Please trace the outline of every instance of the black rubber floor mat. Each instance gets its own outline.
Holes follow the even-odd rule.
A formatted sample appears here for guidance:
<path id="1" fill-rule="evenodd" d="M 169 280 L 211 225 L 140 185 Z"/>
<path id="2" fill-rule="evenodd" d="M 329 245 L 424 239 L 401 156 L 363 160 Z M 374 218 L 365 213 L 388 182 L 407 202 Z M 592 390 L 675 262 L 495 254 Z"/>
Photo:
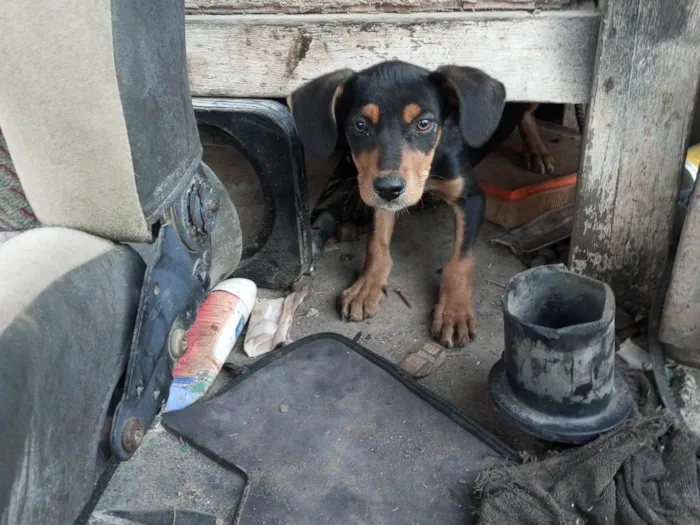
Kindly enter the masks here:
<path id="1" fill-rule="evenodd" d="M 264 358 L 215 397 L 164 417 L 163 424 L 205 454 L 246 472 L 248 484 L 236 524 L 350 525 L 469 524 L 472 520 L 471 490 L 479 470 L 514 458 L 513 451 L 402 373 L 391 364 L 348 339 L 332 334 L 322 334 L 303 339 Z"/>

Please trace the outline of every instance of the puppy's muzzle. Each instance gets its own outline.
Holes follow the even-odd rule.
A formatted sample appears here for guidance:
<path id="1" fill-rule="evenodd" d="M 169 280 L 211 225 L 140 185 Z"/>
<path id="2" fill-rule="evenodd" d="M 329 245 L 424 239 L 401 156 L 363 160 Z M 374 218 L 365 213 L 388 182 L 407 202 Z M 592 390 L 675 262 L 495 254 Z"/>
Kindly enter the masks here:
<path id="1" fill-rule="evenodd" d="M 374 180 L 373 185 L 375 191 L 379 197 L 388 202 L 392 201 L 403 195 L 406 189 L 406 181 L 401 177 L 394 175 L 388 175 L 379 177 Z"/>

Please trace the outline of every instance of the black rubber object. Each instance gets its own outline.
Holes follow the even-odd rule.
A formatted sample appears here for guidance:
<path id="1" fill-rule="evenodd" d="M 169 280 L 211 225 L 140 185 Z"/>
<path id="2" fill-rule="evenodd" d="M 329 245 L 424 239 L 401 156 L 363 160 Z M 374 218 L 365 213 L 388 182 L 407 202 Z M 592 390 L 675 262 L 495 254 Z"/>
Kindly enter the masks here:
<path id="1" fill-rule="evenodd" d="M 430 523 L 462 525 L 472 523 L 472 489 L 479 470 L 517 459 L 516 453 L 388 362 L 359 345 L 337 334 L 320 334 L 304 339 L 264 357 L 213 398 L 164 416 L 165 427 L 217 462 L 245 471 L 248 485 L 239 506 L 240 523 L 297 523 L 332 524 L 381 523 L 387 525 Z"/>
<path id="2" fill-rule="evenodd" d="M 299 139 L 289 110 L 278 102 L 266 100 L 216 99 L 197 98 L 193 100 L 198 125 L 210 126 L 224 132 L 230 140 L 231 146 L 238 150 L 251 164 L 259 179 L 265 201 L 263 219 L 253 246 L 244 247 L 242 259 L 233 276 L 252 279 L 259 287 L 273 289 L 288 289 L 298 277 L 309 269 L 312 263 L 312 237 L 308 204 L 308 192 L 302 145 Z M 233 202 L 239 209 L 246 203 L 237 203 Z"/>
<path id="3" fill-rule="evenodd" d="M 609 404 L 609 409 L 587 417 L 569 416 L 562 416 L 558 414 L 549 414 L 539 406 L 533 407 L 519 399 L 508 381 L 503 361 L 499 360 L 492 369 L 489 375 L 489 386 L 492 398 L 500 413 L 508 420 L 517 424 L 530 434 L 545 441 L 573 444 L 584 444 L 604 433 L 614 429 L 634 414 L 633 400 L 628 392 L 620 399 L 616 399 Z M 622 376 L 616 373 L 614 387 L 625 393 L 628 388 Z"/>
<path id="4" fill-rule="evenodd" d="M 503 357 L 490 371 L 489 384 L 492 399 L 502 414 L 531 434 L 548 441 L 581 444 L 615 428 L 634 414 L 635 403 L 623 378 L 614 372 L 615 298 L 609 286 L 599 281 L 570 272 L 563 264 L 533 268 L 517 275 L 507 284 L 503 297 L 505 351 Z"/>

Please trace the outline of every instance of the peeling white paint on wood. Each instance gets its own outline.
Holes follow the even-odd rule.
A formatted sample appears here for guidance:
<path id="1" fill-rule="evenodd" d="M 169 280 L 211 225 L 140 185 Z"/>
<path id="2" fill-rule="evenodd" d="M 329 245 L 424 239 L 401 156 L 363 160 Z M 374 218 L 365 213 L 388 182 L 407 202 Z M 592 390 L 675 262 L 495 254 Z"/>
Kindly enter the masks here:
<path id="1" fill-rule="evenodd" d="M 509 100 L 579 103 L 587 100 L 592 72 L 598 28 L 597 10 L 589 9 L 532 12 L 495 12 L 403 14 L 276 15 L 191 15 L 187 17 L 187 50 L 191 88 L 194 96 L 257 97 L 284 97 L 304 82 L 338 68 L 350 67 L 358 70 L 384 60 L 401 59 L 432 69 L 444 64 L 470 65 L 485 70 L 506 85 Z"/>
<path id="2" fill-rule="evenodd" d="M 379 0 L 279 0 L 275 1 L 265 0 L 185 0 L 187 14 L 299 14 L 322 13 L 366 13 L 389 12 L 431 12 L 472 10 L 558 8 L 578 3 L 578 0 Z"/>

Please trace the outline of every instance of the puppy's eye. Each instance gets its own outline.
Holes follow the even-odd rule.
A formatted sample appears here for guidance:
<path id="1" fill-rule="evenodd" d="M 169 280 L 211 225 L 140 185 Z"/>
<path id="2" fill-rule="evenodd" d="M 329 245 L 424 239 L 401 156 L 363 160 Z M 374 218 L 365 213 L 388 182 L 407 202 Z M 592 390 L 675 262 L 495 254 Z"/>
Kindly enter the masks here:
<path id="1" fill-rule="evenodd" d="M 352 126 L 354 131 L 357 133 L 362 134 L 367 132 L 367 124 L 364 120 L 360 119 L 354 122 Z"/>
<path id="2" fill-rule="evenodd" d="M 426 132 L 431 131 L 434 125 L 434 121 L 430 119 L 426 118 L 420 118 L 416 123 L 416 129 L 421 132 Z"/>

